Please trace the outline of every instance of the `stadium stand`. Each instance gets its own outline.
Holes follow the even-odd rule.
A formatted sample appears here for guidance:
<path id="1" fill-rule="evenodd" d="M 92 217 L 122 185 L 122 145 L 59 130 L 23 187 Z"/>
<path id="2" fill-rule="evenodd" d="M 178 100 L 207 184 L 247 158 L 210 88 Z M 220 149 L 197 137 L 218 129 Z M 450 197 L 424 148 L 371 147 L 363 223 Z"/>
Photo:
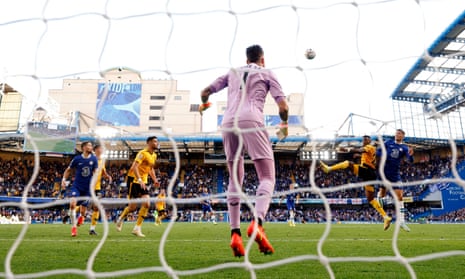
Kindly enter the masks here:
<path id="1" fill-rule="evenodd" d="M 462 204 L 455 204 L 444 197 L 440 200 L 431 200 L 427 198 L 451 186 L 423 183 L 405 188 L 405 197 L 409 201 L 408 206 L 410 221 L 464 222 Z M 217 210 L 225 210 L 224 197 L 224 189 L 229 178 L 224 166 L 210 165 L 185 164 L 176 180 L 173 198 L 197 198 L 203 187 L 207 187 L 219 197 L 215 206 Z M 382 221 L 367 203 L 362 188 L 356 188 L 328 193 L 325 198 L 330 198 L 332 222 L 378 222 Z M 286 160 L 277 165 L 275 195 L 270 211 L 267 217 L 268 221 L 284 222 L 288 216 L 284 206 L 279 203 L 280 193 L 289 190 L 288 185 L 293 183 L 301 188 L 310 188 L 309 173 L 309 163 L 295 162 L 291 164 Z M 38 176 L 31 189 L 29 202 L 43 202 L 63 198 L 67 195 L 60 188 L 61 175 L 66 167 L 69 159 L 58 158 L 49 160 L 42 165 Z M 0 167 L 3 171 L 0 186 L 0 201 L 18 200 L 32 172 L 32 159 L 15 159 L 8 160 L 0 159 Z M 450 176 L 451 157 L 432 156 L 428 161 L 422 160 L 412 165 L 403 165 L 401 173 L 404 181 L 427 181 L 431 179 Z M 103 198 L 127 198 L 125 176 L 129 166 L 127 162 L 108 162 L 107 171 L 112 177 L 112 183 L 103 181 Z M 300 202 L 297 209 L 297 222 L 324 222 L 326 217 L 320 197 L 308 191 L 302 191 L 300 195 Z M 327 174 L 317 168 L 315 172 L 315 183 L 322 188 L 357 182 L 357 178 L 348 170 L 337 171 Z M 35 223 L 45 223 L 62 222 L 67 214 L 64 206 L 32 211 L 31 221 Z M 258 184 L 256 173 L 251 165 L 246 165 L 246 173 L 242 190 L 250 195 L 254 195 Z M 161 187 L 167 187 L 174 170 L 174 164 L 159 164 L 157 174 Z M 0 211 L 2 216 L 18 216 L 22 219 L 22 213 L 18 208 L 2 207 Z M 199 205 L 192 205 L 185 208 L 178 220 L 189 220 L 190 210 L 199 210 Z M 112 208 L 108 213 L 108 220 L 113 221 L 121 208 Z M 251 220 L 251 212 L 243 211 L 242 221 Z M 457 168 L 461 174 L 465 172 L 464 161 L 460 160 Z M 151 196 L 156 196 L 157 189 L 151 186 L 150 191 Z M 388 213 L 393 214 L 394 207 L 387 205 Z M 218 185 L 219 176 L 223 185 Z M 444 204 L 438 209 L 438 203 Z"/>

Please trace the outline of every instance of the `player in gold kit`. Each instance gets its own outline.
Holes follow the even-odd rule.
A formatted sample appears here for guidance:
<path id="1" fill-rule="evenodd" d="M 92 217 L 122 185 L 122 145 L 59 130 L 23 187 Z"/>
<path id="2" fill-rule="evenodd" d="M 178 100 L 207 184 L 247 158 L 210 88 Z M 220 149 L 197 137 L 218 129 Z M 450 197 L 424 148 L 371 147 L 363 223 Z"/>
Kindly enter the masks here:
<path id="1" fill-rule="evenodd" d="M 133 199 L 143 199 L 138 215 L 137 221 L 132 233 L 133 234 L 139 237 L 146 237 L 141 231 L 141 226 L 148 212 L 150 206 L 149 193 L 147 187 L 149 174 L 154 183 L 154 186 L 159 187 L 159 184 L 155 174 L 154 168 L 157 157 L 156 151 L 158 147 L 158 140 L 156 136 L 152 136 L 147 138 L 146 142 L 147 146 L 138 153 L 127 175 L 127 184 L 129 189 L 128 198 L 130 199 L 129 203 L 117 220 L 117 231 L 121 231 L 124 220 L 130 212 L 134 212 L 137 208 L 137 203 L 130 201 Z"/>
<path id="2" fill-rule="evenodd" d="M 365 135 L 363 138 L 363 146 L 355 151 L 354 157 L 360 157 L 360 164 L 355 163 L 347 160 L 336 164 L 332 166 L 328 166 L 322 162 L 320 162 L 322 168 L 325 173 L 328 173 L 336 170 L 350 168 L 355 175 L 359 177 L 363 181 L 370 181 L 377 180 L 376 167 L 376 148 L 370 144 L 371 140 L 370 136 Z M 387 230 L 389 228 L 392 221 L 392 218 L 388 216 L 378 201 L 375 197 L 375 190 L 373 185 L 365 185 L 365 193 L 368 201 L 377 212 L 383 217 L 384 221 L 384 230 Z"/>

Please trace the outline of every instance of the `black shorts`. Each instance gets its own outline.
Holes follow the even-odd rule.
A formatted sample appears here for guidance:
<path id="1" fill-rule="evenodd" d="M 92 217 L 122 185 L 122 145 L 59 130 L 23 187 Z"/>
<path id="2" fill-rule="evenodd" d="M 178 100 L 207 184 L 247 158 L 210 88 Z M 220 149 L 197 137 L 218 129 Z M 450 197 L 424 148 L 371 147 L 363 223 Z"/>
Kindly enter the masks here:
<path id="1" fill-rule="evenodd" d="M 99 199 L 103 198 L 102 197 L 102 193 L 101 190 L 95 190 L 94 192 L 96 197 Z"/>
<path id="2" fill-rule="evenodd" d="M 157 210 L 158 215 L 162 215 L 166 213 L 166 209 L 160 209 L 162 210 Z"/>
<path id="3" fill-rule="evenodd" d="M 364 181 L 368 181 L 377 180 L 377 177 L 376 170 L 372 168 L 365 166 L 360 165 L 359 168 L 359 175 L 358 173 L 359 178 L 363 180 Z"/>
<path id="4" fill-rule="evenodd" d="M 149 193 L 147 189 L 142 189 L 141 185 L 137 183 L 134 182 L 134 177 L 127 176 L 127 184 L 129 188 L 128 193 L 129 198 L 139 198 L 143 196 L 144 195 L 149 195 Z"/>

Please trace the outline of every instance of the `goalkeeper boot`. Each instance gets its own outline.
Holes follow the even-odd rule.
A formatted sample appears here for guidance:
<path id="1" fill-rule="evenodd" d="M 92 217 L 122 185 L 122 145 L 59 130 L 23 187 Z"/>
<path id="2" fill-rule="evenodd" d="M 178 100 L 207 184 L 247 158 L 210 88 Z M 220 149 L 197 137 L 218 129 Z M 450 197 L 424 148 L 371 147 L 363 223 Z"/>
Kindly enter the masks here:
<path id="1" fill-rule="evenodd" d="M 78 218 L 77 222 L 77 226 L 81 226 L 84 222 L 84 218 L 82 215 Z"/>
<path id="2" fill-rule="evenodd" d="M 389 226 L 390 227 L 392 220 L 392 218 L 386 215 L 384 218 L 384 229 L 385 231 L 388 230 Z"/>
<path id="3" fill-rule="evenodd" d="M 325 163 L 324 164 L 321 160 L 320 163 L 320 165 L 322 169 L 325 173 L 329 173 L 330 171 L 329 165 L 328 167 Z"/>
<path id="4" fill-rule="evenodd" d="M 76 237 L 77 235 L 77 228 L 74 226 L 73 226 L 71 231 L 71 235 L 72 237 Z"/>
<path id="5" fill-rule="evenodd" d="M 270 255 L 274 253 L 274 249 L 269 242 L 265 233 L 263 227 L 257 224 L 257 230 L 255 238 L 255 240 L 259 246 L 259 250 L 266 255 Z M 248 237 L 251 237 L 254 232 L 255 228 L 255 221 L 252 221 L 248 228 L 247 233 Z"/>
<path id="6" fill-rule="evenodd" d="M 140 229 L 134 229 L 132 232 L 132 234 L 138 237 L 144 238 L 145 236 L 141 231 Z"/>
<path id="7" fill-rule="evenodd" d="M 242 238 L 239 234 L 235 233 L 232 233 L 231 237 L 231 241 L 230 246 L 231 247 L 233 251 L 233 255 L 236 257 L 241 257 L 245 255 L 245 250 L 243 245 Z"/>
<path id="8" fill-rule="evenodd" d="M 400 226 L 404 231 L 409 232 L 410 232 L 410 228 L 406 225 L 405 221 L 401 221 L 400 224 Z"/>

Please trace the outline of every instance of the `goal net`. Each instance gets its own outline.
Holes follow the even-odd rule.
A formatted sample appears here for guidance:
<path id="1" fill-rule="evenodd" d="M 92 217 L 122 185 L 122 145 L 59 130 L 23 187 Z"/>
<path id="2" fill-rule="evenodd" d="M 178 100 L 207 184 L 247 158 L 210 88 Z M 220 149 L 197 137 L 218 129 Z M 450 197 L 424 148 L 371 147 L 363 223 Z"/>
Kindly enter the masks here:
<path id="1" fill-rule="evenodd" d="M 395 133 L 396 127 L 389 96 L 414 63 L 422 56 L 428 57 L 427 48 L 465 7 L 460 1 L 246 1 L 242 0 L 94 1 L 2 1 L 0 12 L 0 31 L 2 42 L 0 49 L 1 117 L 1 132 L 0 225 L 15 224 L 22 226 L 14 239 L 0 240 L 0 253 L 4 258 L 0 278 L 41 278 L 73 275 L 91 278 L 142 276 L 151 272 L 161 272 L 172 278 L 207 275 L 213 272 L 243 269 L 250 278 L 257 278 L 257 271 L 311 261 L 319 263 L 324 269 L 323 278 L 344 278 L 344 273 L 334 268 L 337 263 L 396 263 L 410 278 L 417 278 L 419 262 L 465 255 L 465 250 L 460 248 L 440 249 L 410 253 L 400 243 L 405 240 L 399 221 L 392 224 L 390 233 L 378 237 L 391 243 L 391 249 L 376 256 L 353 253 L 327 253 L 325 246 L 330 242 L 334 226 L 351 221 L 382 226 L 383 221 L 367 202 L 362 190 L 369 184 L 385 184 L 388 192 L 386 206 L 394 217 L 405 213 L 392 187 L 409 187 L 411 203 L 427 187 L 432 194 L 448 183 L 455 183 L 457 193 L 464 192 L 464 184 L 458 173 L 463 152 L 447 134 L 441 154 L 423 152 L 416 162 L 431 161 L 437 154 L 448 159 L 433 166 L 434 177 L 414 176 L 399 184 L 388 182 L 384 174 L 374 183 L 363 182 L 343 171 L 334 176 L 324 175 L 319 164 L 320 160 L 335 164 L 342 155 L 352 156 L 351 150 L 360 146 L 362 136 L 366 134 L 379 143 Z M 193 223 L 219 223 L 228 233 L 219 246 L 229 248 L 229 215 L 225 202 L 228 178 L 221 141 L 221 121 L 226 105 L 226 92 L 210 98 L 214 105 L 201 117 L 198 112 L 201 91 L 217 77 L 246 64 L 245 49 L 255 43 L 264 48 L 266 68 L 274 72 L 287 96 L 290 107 L 288 138 L 280 142 L 275 133 L 280 120 L 275 103 L 266 102 L 266 129 L 270 134 L 275 154 L 285 154 L 284 159 L 276 155 L 276 185 L 266 222 L 284 225 L 290 218 L 282 197 L 297 193 L 301 202 L 291 217 L 298 223 L 320 223 L 324 228 L 307 251 L 289 256 L 256 260 L 249 251 L 256 248 L 253 240 L 245 241 L 246 255 L 240 259 L 230 258 L 207 267 L 201 266 L 184 269 L 170 257 L 170 233 L 178 222 Z M 28 261 L 14 258 L 21 245 L 28 245 L 28 232 L 35 223 L 68 223 L 69 196 L 61 189 L 60 181 L 65 167 L 84 141 L 99 142 L 105 149 L 104 161 L 114 180 L 101 182 L 106 195 L 100 200 L 93 193 L 91 199 L 100 212 L 102 229 L 96 245 L 89 251 L 71 250 L 62 253 L 81 253 L 87 264 L 82 269 L 66 264 L 64 268 L 24 272 L 17 265 L 27 265 Z M 160 259 L 149 266 L 134 266 L 130 268 L 108 267 L 102 271 L 95 263 L 107 246 L 120 242 L 114 236 L 114 222 L 127 203 L 128 186 L 124 178 L 137 152 L 145 147 L 145 139 L 152 134 L 160 138 L 156 177 L 167 192 L 166 204 L 169 211 L 156 253 Z M 256 174 L 250 159 L 246 155 L 246 177 L 241 190 L 242 222 L 248 224 L 254 214 L 256 195 Z M 208 187 L 210 198 L 217 200 L 212 216 L 205 216 L 201 208 L 201 189 Z M 151 207 L 145 222 L 157 219 L 158 188 L 150 183 Z M 412 117 L 401 119 L 406 123 L 424 113 L 412 110 Z M 386 162 L 386 148 L 380 147 L 383 155 L 378 159 L 383 167 Z M 405 219 L 425 208 L 417 204 Z M 311 48 L 317 56 L 309 60 L 305 54 Z M 281 241 L 292 241 L 293 233 L 286 233 Z M 30 249 L 46 249 L 49 244 L 44 242 Z M 128 216 L 128 221 L 136 222 L 136 211 Z M 235 132 L 247 134 L 235 123 Z M 195 152 L 203 154 L 200 159 L 191 157 Z M 266 231 L 273 241 L 273 228 Z M 17 128 L 11 129 L 11 123 L 18 123 Z M 364 270 L 352 270 L 356 275 Z M 204 162 L 208 167 L 196 166 Z"/>

